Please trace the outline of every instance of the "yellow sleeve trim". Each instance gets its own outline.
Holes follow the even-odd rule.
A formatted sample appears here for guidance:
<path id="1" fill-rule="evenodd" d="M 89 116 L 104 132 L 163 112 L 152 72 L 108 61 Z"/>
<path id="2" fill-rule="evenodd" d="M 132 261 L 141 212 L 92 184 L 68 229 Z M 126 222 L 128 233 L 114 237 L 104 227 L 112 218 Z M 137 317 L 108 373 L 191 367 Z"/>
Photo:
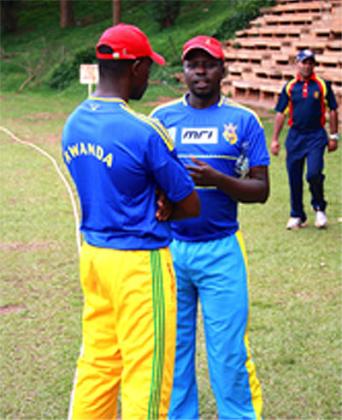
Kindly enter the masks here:
<path id="1" fill-rule="evenodd" d="M 169 106 L 183 101 L 183 98 L 179 98 L 168 102 L 164 104 L 162 104 L 154 108 L 149 115 L 149 117 L 153 118 L 153 114 L 156 112 Z"/>
<path id="2" fill-rule="evenodd" d="M 166 129 L 157 119 L 146 116 L 144 114 L 138 113 L 134 111 L 128 107 L 124 106 L 123 108 L 128 112 L 135 117 L 151 126 L 159 135 L 162 139 L 170 151 L 174 150 L 173 142 L 167 130 Z"/>
<path id="3" fill-rule="evenodd" d="M 298 79 L 294 78 L 290 80 L 286 86 L 286 92 L 288 96 L 291 94 L 289 93 L 290 89 L 295 82 L 296 84 L 296 80 Z"/>
<path id="4" fill-rule="evenodd" d="M 255 112 L 251 109 L 236 102 L 230 99 L 226 98 L 225 99 L 224 103 L 231 106 L 242 109 L 250 113 L 255 117 L 261 128 L 264 128 L 261 120 L 257 113 Z"/>
<path id="5" fill-rule="evenodd" d="M 325 80 L 324 80 L 320 77 L 316 75 L 317 80 L 320 82 L 323 88 L 323 92 L 324 98 L 326 98 L 327 92 L 327 88 Z"/>

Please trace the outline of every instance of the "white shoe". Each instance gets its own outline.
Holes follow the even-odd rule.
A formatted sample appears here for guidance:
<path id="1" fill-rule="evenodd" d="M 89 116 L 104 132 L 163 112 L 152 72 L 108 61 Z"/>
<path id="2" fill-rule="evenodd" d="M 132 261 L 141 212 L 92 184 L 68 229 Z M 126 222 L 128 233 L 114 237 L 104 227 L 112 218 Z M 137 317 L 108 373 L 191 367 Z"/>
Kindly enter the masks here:
<path id="1" fill-rule="evenodd" d="M 319 229 L 324 228 L 327 226 L 327 218 L 326 214 L 322 211 L 317 211 L 316 214 L 315 222 L 315 226 Z"/>
<path id="2" fill-rule="evenodd" d="M 293 230 L 305 227 L 307 226 L 307 223 L 302 221 L 302 219 L 298 217 L 290 217 L 287 223 L 286 228 L 286 229 L 291 230 Z"/>

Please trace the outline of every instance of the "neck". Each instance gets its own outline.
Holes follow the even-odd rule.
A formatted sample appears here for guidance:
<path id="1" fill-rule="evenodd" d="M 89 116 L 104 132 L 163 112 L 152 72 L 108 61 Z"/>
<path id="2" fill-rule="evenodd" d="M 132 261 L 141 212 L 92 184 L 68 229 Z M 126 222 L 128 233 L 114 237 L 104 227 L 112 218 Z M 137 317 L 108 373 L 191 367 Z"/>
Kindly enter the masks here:
<path id="1" fill-rule="evenodd" d="M 187 97 L 188 102 L 193 108 L 202 109 L 207 108 L 219 102 L 220 98 L 220 92 L 218 92 L 213 95 L 209 97 L 199 97 L 194 94 L 195 93 L 189 92 L 188 96 Z"/>
<path id="2" fill-rule="evenodd" d="M 306 81 L 309 81 L 314 75 L 313 71 L 310 75 L 306 76 L 304 76 L 299 73 L 299 79 Z"/>
<path id="3" fill-rule="evenodd" d="M 107 81 L 105 80 L 100 82 L 92 96 L 103 97 L 114 97 L 122 99 L 127 102 L 129 101 L 129 94 L 128 90 L 127 85 L 124 80 L 120 81 L 120 83 L 114 83 L 111 81 Z"/>

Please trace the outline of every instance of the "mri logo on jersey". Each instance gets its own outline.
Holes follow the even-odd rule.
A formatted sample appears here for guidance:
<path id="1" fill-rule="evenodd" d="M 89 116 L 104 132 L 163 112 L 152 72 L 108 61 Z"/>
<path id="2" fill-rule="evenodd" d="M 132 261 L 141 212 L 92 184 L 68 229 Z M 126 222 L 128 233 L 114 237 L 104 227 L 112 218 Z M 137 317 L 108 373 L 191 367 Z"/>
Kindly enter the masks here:
<path id="1" fill-rule="evenodd" d="M 217 128 L 213 127 L 207 128 L 182 128 L 181 141 L 184 144 L 214 144 L 218 143 L 218 132 Z"/>

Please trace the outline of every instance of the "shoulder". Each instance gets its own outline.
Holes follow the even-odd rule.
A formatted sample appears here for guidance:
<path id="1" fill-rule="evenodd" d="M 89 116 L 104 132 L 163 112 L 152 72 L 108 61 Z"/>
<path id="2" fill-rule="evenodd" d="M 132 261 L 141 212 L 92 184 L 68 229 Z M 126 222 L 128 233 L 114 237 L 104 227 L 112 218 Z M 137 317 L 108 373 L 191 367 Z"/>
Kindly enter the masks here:
<path id="1" fill-rule="evenodd" d="M 221 99 L 221 103 L 220 106 L 226 108 L 229 113 L 234 112 L 238 118 L 242 119 L 240 120 L 252 121 L 256 123 L 263 129 L 263 125 L 260 118 L 259 117 L 256 112 L 249 108 L 239 103 L 225 97 Z"/>
<path id="2" fill-rule="evenodd" d="M 160 115 L 168 112 L 173 110 L 177 110 L 178 108 L 182 108 L 184 105 L 184 99 L 183 97 L 165 103 L 160 105 L 156 107 L 151 111 L 150 116 Z"/>
<path id="3" fill-rule="evenodd" d="M 287 93 L 288 95 L 292 92 L 291 91 L 297 82 L 297 78 L 295 77 L 293 77 L 293 78 L 286 82 L 284 86 L 283 91 Z"/>
<path id="4" fill-rule="evenodd" d="M 326 94 L 328 90 L 331 90 L 331 83 L 328 81 L 324 79 L 317 75 L 315 75 L 315 80 L 316 82 L 323 91 L 324 94 Z"/>
<path id="5" fill-rule="evenodd" d="M 148 137 L 152 137 L 159 136 L 167 146 L 169 150 L 173 150 L 173 144 L 168 132 L 164 126 L 155 118 L 137 112 L 128 107 L 125 107 L 125 111 L 130 115 L 133 121 L 143 130 L 145 130 Z"/>

